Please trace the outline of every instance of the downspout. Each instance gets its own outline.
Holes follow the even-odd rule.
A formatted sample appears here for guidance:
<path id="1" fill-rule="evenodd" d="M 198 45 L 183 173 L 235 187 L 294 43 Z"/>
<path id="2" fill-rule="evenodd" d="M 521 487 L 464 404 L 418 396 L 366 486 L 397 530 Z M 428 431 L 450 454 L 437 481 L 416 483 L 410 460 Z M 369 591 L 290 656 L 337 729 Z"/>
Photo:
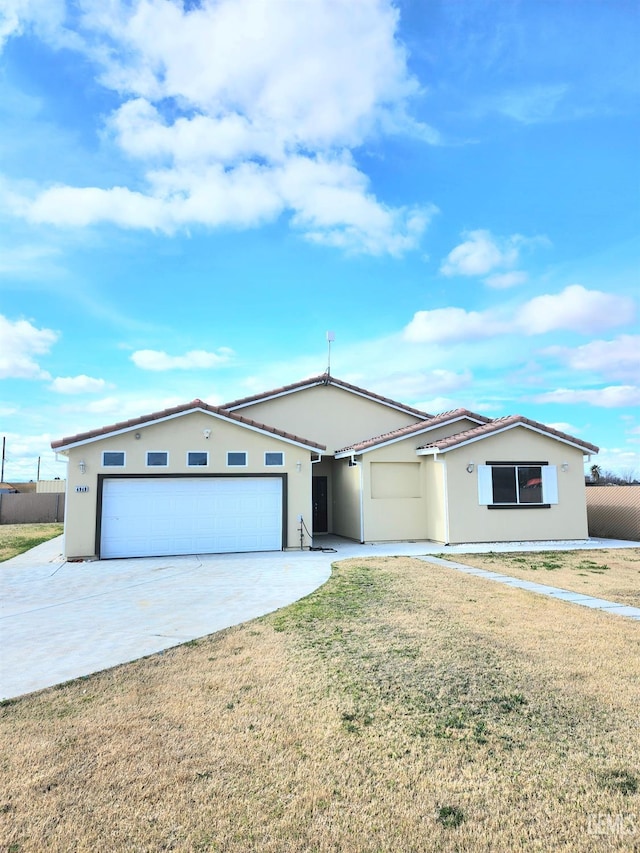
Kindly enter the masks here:
<path id="1" fill-rule="evenodd" d="M 360 543 L 364 545 L 364 490 L 363 464 L 358 464 L 360 485 L 359 492 L 360 516 Z M 355 464 L 357 464 L 354 458 L 353 460 Z"/>

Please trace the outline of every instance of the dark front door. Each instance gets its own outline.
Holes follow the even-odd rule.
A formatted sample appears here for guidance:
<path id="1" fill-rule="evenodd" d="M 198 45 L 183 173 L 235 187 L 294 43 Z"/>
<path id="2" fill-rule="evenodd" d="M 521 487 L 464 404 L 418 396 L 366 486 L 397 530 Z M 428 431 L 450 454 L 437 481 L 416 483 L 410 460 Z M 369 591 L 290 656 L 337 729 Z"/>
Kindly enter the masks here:
<path id="1" fill-rule="evenodd" d="M 313 529 L 313 533 L 324 533 L 328 532 L 327 476 L 313 476 L 312 479 Z"/>

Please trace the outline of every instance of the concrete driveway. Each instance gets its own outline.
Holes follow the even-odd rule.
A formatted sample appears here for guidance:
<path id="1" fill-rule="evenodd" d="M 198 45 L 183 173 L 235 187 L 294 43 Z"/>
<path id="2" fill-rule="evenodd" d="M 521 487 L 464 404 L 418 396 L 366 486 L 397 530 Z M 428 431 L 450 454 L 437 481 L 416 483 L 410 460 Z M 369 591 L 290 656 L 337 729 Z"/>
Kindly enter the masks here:
<path id="1" fill-rule="evenodd" d="M 529 550 L 606 547 L 635 547 L 638 543 L 603 540 L 584 542 L 534 543 L 444 546 L 425 542 L 364 545 L 334 538 L 318 540 L 335 551 L 302 551 L 128 559 L 67 564 L 62 557 L 62 536 L 0 565 L 0 699 L 10 698 L 130 661 L 274 611 L 312 592 L 328 579 L 333 561 L 354 556 L 421 555 L 446 552 L 456 554 L 494 550 Z"/>

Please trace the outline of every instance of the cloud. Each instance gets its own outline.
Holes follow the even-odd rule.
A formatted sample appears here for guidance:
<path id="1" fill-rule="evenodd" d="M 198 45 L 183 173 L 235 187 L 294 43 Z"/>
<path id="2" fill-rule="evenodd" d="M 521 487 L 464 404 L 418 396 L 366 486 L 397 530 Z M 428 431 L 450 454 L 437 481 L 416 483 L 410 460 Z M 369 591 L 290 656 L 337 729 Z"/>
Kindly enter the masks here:
<path id="1" fill-rule="evenodd" d="M 587 344 L 575 348 L 559 347 L 553 347 L 546 350 L 546 354 L 556 356 L 574 370 L 591 371 L 597 372 L 609 378 L 632 380 L 640 376 L 640 335 L 623 335 L 613 340 L 594 340 Z"/>
<path id="2" fill-rule="evenodd" d="M 156 371 L 163 371 L 177 369 L 187 370 L 198 369 L 206 369 L 218 367 L 229 362 L 234 354 L 232 349 L 221 347 L 215 352 L 209 352 L 202 350 L 192 350 L 181 356 L 172 356 L 163 351 L 151 350 L 140 350 L 133 353 L 131 359 L 137 367 L 145 370 Z"/>
<path id="3" fill-rule="evenodd" d="M 454 391 L 471 385 L 473 377 L 470 371 L 466 370 L 459 372 L 443 369 L 434 369 L 426 371 L 410 371 L 406 373 L 392 373 L 378 380 L 376 384 L 377 392 L 396 400 L 414 400 L 429 395 L 440 394 Z"/>
<path id="4" fill-rule="evenodd" d="M 603 328 L 623 325 L 630 322 L 634 313 L 634 304 L 630 298 L 595 290 L 588 290 L 577 284 L 566 287 L 560 294 L 537 296 L 522 306 L 516 316 L 516 323 L 526 335 L 540 334 L 560 329 L 569 330 L 585 334 L 592 334 Z"/>
<path id="5" fill-rule="evenodd" d="M 461 275 L 466 276 L 478 276 L 485 275 L 495 268 L 514 266 L 518 259 L 518 243 L 523 239 L 516 235 L 502 240 L 493 236 L 488 230 L 481 229 L 463 233 L 467 240 L 455 247 L 441 264 L 440 272 L 447 276 Z"/>
<path id="6" fill-rule="evenodd" d="M 52 391 L 63 394 L 99 393 L 105 391 L 109 385 L 105 380 L 91 377 L 83 374 L 73 377 L 56 377 L 49 387 Z"/>
<path id="7" fill-rule="evenodd" d="M 485 279 L 485 283 L 490 287 L 496 289 L 507 289 L 525 283 L 528 279 L 527 273 L 522 271 L 512 271 L 510 272 L 494 274 Z"/>
<path id="8" fill-rule="evenodd" d="M 449 343 L 482 339 L 508 331 L 508 325 L 502 321 L 491 311 L 477 312 L 455 307 L 420 311 L 415 313 L 413 318 L 403 331 L 403 338 L 407 341 L 414 343 Z"/>
<path id="9" fill-rule="evenodd" d="M 489 108 L 523 124 L 535 124 L 552 120 L 557 116 L 558 107 L 568 93 L 568 87 L 563 84 L 544 86 L 540 85 L 522 89 L 509 91 L 499 96 L 488 104 Z"/>
<path id="10" fill-rule="evenodd" d="M 308 241 L 356 252 L 399 255 L 417 247 L 435 209 L 431 204 L 409 208 L 388 206 L 374 196 L 367 177 L 357 166 L 351 153 L 374 134 L 409 133 L 428 142 L 439 142 L 438 133 L 408 116 L 408 101 L 419 92 L 419 85 L 408 71 L 406 51 L 396 36 L 399 12 L 388 0 L 362 0 L 354 4 L 309 0 L 304 3 L 267 3 L 263 0 L 226 0 L 183 8 L 181 4 L 160 0 L 134 4 L 113 0 L 109 4 L 87 3 L 83 11 L 84 52 L 100 69 L 100 82 L 117 94 L 121 102 L 107 119 L 107 132 L 140 173 L 125 186 L 49 186 L 31 196 L 8 194 L 13 212 L 33 222 L 79 227 L 108 221 L 122 227 L 156 229 L 169 233 L 189 225 L 253 227 L 285 214 Z"/>
<path id="11" fill-rule="evenodd" d="M 511 334 L 531 336 L 544 334 L 550 331 L 565 330 L 588 334 L 599 328 L 629 323 L 634 311 L 633 301 L 629 298 L 587 289 L 579 285 L 571 285 L 560 293 L 536 297 L 509 312 L 501 307 L 479 311 L 469 311 L 456 307 L 418 311 L 402 333 L 403 339 L 413 343 L 446 343 L 467 342 Z"/>
<path id="12" fill-rule="evenodd" d="M 584 389 L 578 390 L 562 388 L 535 397 L 534 402 L 542 403 L 578 404 L 585 403 L 593 406 L 605 408 L 613 408 L 629 406 L 636 406 L 640 404 L 640 387 L 632 385 L 621 385 L 619 386 L 610 386 L 600 389 Z"/>
<path id="13" fill-rule="evenodd" d="M 0 378 L 39 379 L 46 379 L 50 378 L 49 374 L 40 367 L 34 357 L 40 355 L 47 354 L 58 338 L 58 333 L 49 329 L 38 329 L 28 321 L 24 320 L 12 321 L 0 314 Z"/>

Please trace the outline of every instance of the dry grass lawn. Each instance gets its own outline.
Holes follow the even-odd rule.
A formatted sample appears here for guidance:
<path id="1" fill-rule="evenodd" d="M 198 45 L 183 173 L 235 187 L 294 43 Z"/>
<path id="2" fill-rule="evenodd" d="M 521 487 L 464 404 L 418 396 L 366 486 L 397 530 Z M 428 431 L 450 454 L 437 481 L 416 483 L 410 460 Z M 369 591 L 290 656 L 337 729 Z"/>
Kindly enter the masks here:
<path id="1" fill-rule="evenodd" d="M 0 562 L 5 561 L 63 533 L 63 523 L 31 523 L 29 524 L 12 524 L 0 525 Z"/>
<path id="2" fill-rule="evenodd" d="M 463 555 L 456 557 L 449 555 L 439 555 L 467 565 L 499 572 L 516 577 L 633 606 L 640 607 L 640 548 L 624 549 L 554 551 L 519 553 L 498 553 Z"/>
<path id="3" fill-rule="evenodd" d="M 640 626 L 635 622 L 551 600 L 409 558 L 341 561 L 326 586 L 300 602 L 271 615 L 152 657 L 10 702 L 1 707 L 0 850 L 5 851 L 178 851 L 364 853 L 451 851 L 631 851 L 640 849 L 640 733 L 638 725 Z"/>

